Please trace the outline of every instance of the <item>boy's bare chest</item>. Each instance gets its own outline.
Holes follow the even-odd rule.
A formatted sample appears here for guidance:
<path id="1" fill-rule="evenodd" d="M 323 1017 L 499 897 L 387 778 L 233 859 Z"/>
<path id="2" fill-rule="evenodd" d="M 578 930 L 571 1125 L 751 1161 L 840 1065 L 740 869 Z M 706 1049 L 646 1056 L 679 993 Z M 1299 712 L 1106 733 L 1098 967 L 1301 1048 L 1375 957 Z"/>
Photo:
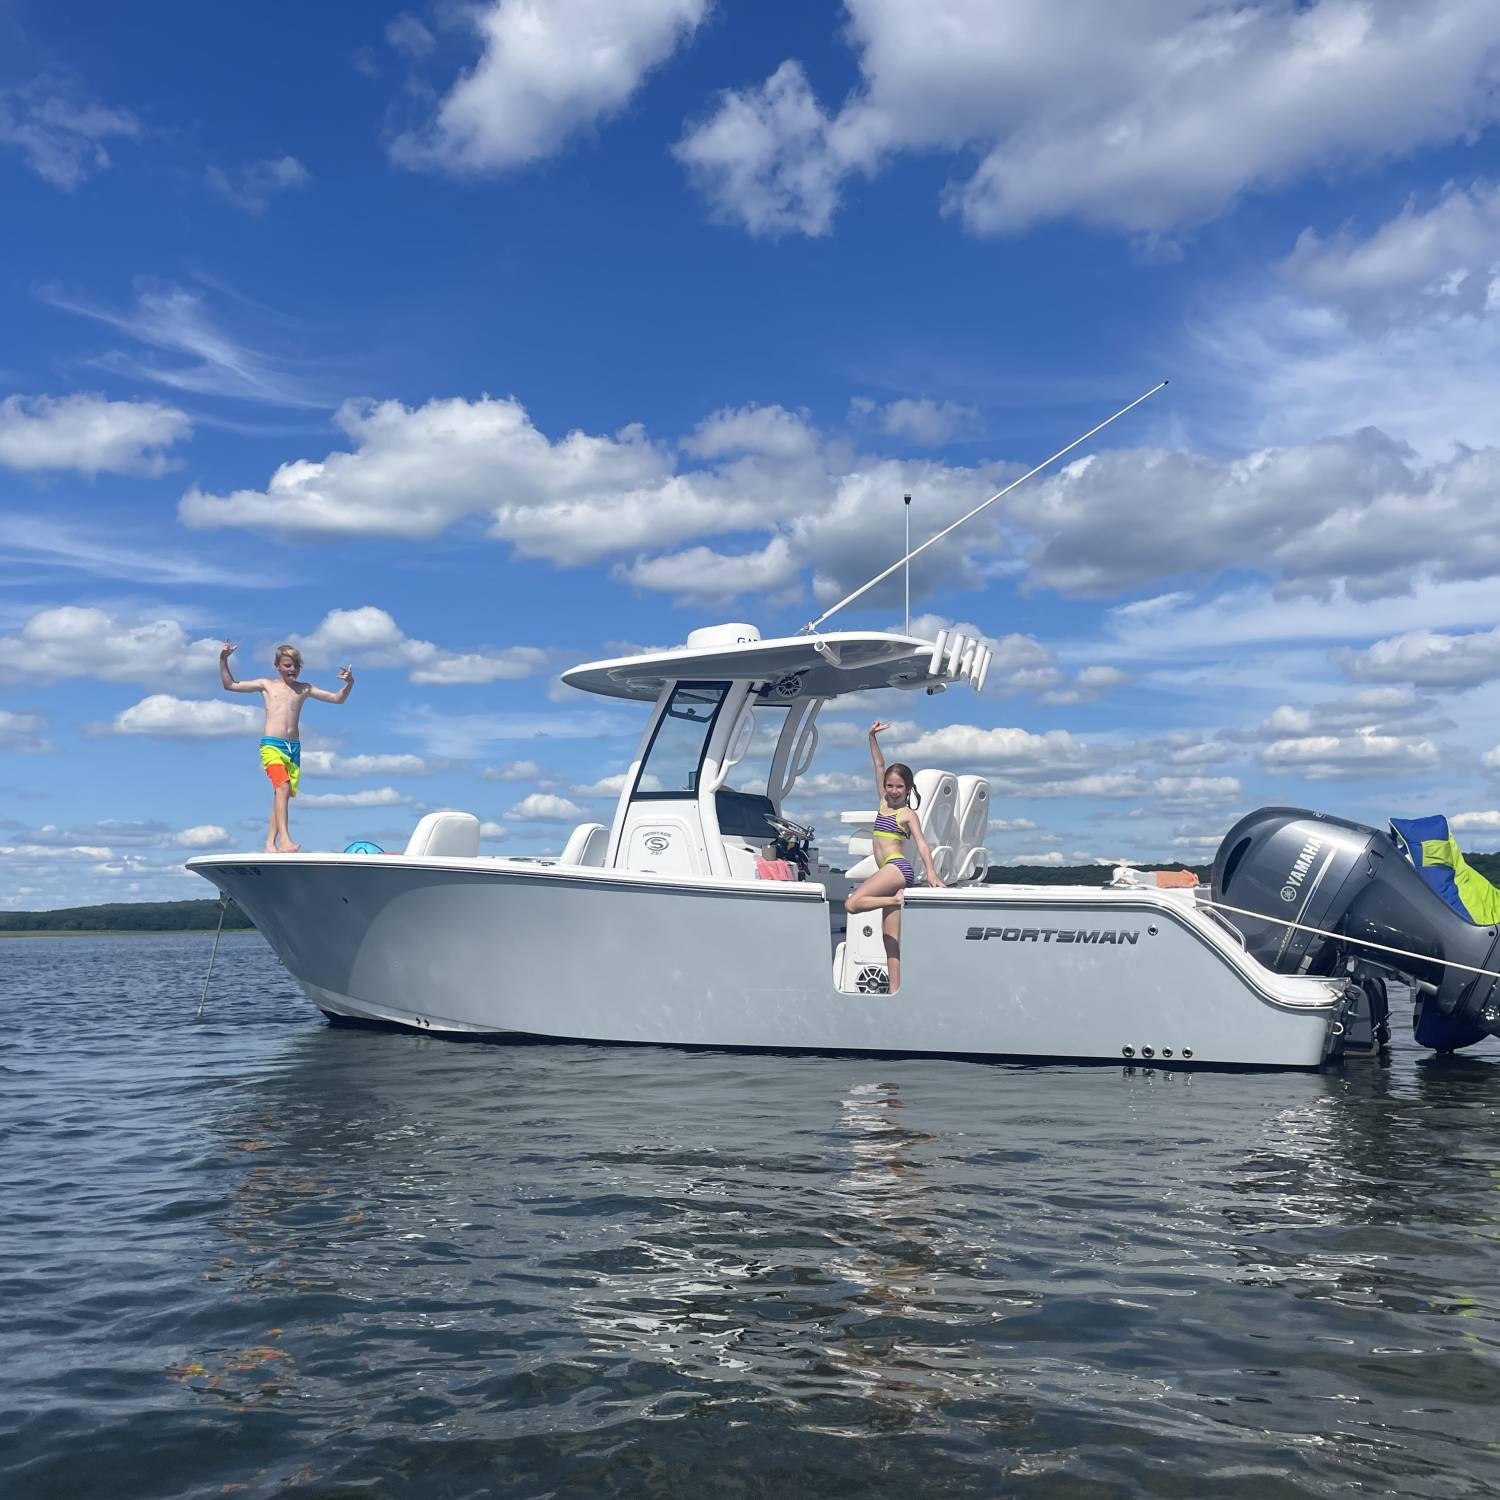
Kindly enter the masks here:
<path id="1" fill-rule="evenodd" d="M 281 710 L 295 714 L 299 709 L 302 702 L 306 695 L 307 688 L 293 689 L 280 682 L 273 682 L 266 688 L 266 700 L 267 704 Z"/>

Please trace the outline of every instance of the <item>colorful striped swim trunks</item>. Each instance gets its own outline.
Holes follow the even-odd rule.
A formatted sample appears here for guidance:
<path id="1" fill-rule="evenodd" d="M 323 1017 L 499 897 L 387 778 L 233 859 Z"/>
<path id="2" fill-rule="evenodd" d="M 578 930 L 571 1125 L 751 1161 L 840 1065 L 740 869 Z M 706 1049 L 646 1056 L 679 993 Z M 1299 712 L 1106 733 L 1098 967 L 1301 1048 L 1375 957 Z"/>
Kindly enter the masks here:
<path id="1" fill-rule="evenodd" d="M 259 749 L 261 764 L 273 786 L 278 788 L 284 783 L 289 783 L 291 796 L 297 795 L 300 778 L 300 742 L 268 737 L 261 739 Z"/>

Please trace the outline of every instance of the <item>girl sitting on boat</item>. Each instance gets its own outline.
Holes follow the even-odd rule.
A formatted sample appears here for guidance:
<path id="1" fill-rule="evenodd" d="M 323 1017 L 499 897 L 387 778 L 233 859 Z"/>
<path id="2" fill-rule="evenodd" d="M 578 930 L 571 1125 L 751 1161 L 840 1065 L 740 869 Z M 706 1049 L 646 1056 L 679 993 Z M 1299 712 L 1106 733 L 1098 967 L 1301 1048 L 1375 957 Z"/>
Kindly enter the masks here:
<path id="1" fill-rule="evenodd" d="M 882 930 L 888 961 L 888 992 L 895 993 L 899 986 L 900 944 L 900 911 L 906 890 L 915 883 L 914 867 L 905 850 L 908 841 L 915 841 L 931 887 L 941 887 L 917 813 L 913 771 L 901 762 L 886 768 L 876 736 L 891 726 L 878 720 L 869 731 L 869 746 L 874 767 L 879 807 L 874 826 L 874 855 L 879 868 L 846 898 L 846 911 L 852 914 L 884 908 Z"/>

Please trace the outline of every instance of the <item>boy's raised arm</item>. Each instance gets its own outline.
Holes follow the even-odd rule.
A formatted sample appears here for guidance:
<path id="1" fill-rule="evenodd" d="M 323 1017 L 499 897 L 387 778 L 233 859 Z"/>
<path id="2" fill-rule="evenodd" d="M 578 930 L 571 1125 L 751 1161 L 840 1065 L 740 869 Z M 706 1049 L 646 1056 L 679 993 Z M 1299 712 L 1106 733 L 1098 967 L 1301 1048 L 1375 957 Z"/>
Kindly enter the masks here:
<path id="1" fill-rule="evenodd" d="M 243 681 L 235 680 L 229 666 L 229 657 L 238 648 L 235 644 L 225 641 L 219 659 L 221 682 L 225 690 L 232 692 L 254 692 L 263 690 L 263 683 L 259 679 Z"/>
<path id="2" fill-rule="evenodd" d="M 338 693 L 332 693 L 327 690 L 309 685 L 309 695 L 317 700 L 337 704 L 346 701 L 354 684 L 354 675 L 351 666 L 345 666 L 338 671 L 337 675 L 344 685 Z"/>

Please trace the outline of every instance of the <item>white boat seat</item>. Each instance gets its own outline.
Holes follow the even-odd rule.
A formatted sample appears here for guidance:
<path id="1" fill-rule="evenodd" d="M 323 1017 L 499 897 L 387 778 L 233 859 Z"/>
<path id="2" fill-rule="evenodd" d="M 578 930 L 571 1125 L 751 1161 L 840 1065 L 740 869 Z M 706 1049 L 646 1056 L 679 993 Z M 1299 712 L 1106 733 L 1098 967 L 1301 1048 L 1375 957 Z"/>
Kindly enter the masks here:
<path id="1" fill-rule="evenodd" d="M 458 858 L 477 858 L 479 853 L 480 823 L 478 818 L 468 813 L 446 810 L 426 814 L 420 819 L 409 840 L 405 850 L 406 856 Z"/>
<path id="2" fill-rule="evenodd" d="M 990 864 L 990 853 L 984 845 L 988 830 L 990 803 L 990 787 L 987 779 L 976 775 L 965 775 L 957 778 L 958 797 L 956 850 L 958 856 L 954 879 L 957 884 L 983 882 Z"/>
<path id="3" fill-rule="evenodd" d="M 609 828 L 600 822 L 589 822 L 578 825 L 571 833 L 557 861 L 561 865 L 602 867 L 606 858 L 609 840 Z"/>

